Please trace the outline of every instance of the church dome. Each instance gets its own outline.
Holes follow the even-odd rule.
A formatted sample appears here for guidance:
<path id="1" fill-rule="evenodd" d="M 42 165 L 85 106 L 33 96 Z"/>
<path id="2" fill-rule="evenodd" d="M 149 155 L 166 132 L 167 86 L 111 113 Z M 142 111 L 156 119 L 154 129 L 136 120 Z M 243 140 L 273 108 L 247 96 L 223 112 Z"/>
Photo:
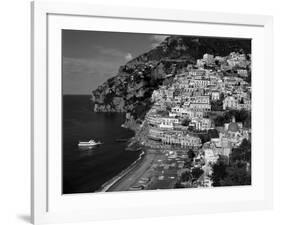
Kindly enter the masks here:
<path id="1" fill-rule="evenodd" d="M 231 122 L 228 127 L 228 131 L 233 132 L 238 132 L 239 130 L 238 124 L 235 122 Z"/>

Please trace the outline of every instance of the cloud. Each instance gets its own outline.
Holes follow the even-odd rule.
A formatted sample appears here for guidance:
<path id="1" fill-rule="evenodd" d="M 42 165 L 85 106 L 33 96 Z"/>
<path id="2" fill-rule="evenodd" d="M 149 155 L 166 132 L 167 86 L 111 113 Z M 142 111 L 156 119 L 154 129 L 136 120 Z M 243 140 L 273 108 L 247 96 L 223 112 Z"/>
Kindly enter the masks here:
<path id="1" fill-rule="evenodd" d="M 163 35 L 154 35 L 150 36 L 150 39 L 152 42 L 151 46 L 154 48 L 157 46 L 167 38 L 169 36 Z"/>
<path id="2" fill-rule="evenodd" d="M 157 48 L 155 47 L 159 46 L 160 43 L 153 43 L 151 44 L 152 48 Z"/>
<path id="3" fill-rule="evenodd" d="M 133 59 L 133 57 L 131 53 L 127 53 L 125 56 L 126 61 L 129 61 Z"/>
<path id="4" fill-rule="evenodd" d="M 168 36 L 162 35 L 152 35 L 151 38 L 151 40 L 158 42 L 161 42 L 165 40 Z"/>
<path id="5" fill-rule="evenodd" d="M 101 46 L 94 46 L 94 50 L 98 51 L 98 53 L 104 56 L 117 57 L 124 57 L 125 53 L 122 51 L 118 49 L 113 48 L 109 48 Z"/>
<path id="6" fill-rule="evenodd" d="M 133 59 L 133 57 L 131 53 L 129 52 L 127 53 L 118 49 L 113 48 L 109 48 L 102 46 L 93 46 L 95 52 L 96 50 L 98 54 L 97 54 L 99 58 L 118 58 L 125 63 L 125 61 L 129 61 Z"/>

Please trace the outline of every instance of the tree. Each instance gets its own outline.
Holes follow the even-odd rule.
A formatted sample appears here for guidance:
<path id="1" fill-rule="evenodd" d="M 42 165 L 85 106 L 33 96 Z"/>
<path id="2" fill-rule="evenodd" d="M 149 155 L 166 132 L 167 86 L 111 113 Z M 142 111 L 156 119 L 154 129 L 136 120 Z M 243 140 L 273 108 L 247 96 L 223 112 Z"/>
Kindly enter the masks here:
<path id="1" fill-rule="evenodd" d="M 157 114 L 159 114 L 161 116 L 168 116 L 169 114 L 167 110 L 157 110 Z"/>
<path id="2" fill-rule="evenodd" d="M 205 172 L 200 168 L 193 168 L 191 172 L 193 178 L 197 179 Z"/>
<path id="3" fill-rule="evenodd" d="M 210 141 L 210 136 L 209 135 L 205 133 L 206 134 L 202 133 L 200 134 L 198 134 L 198 136 L 201 140 L 202 145 L 203 144 L 209 141 Z"/>
<path id="4" fill-rule="evenodd" d="M 135 119 L 139 119 L 143 120 L 148 110 L 151 108 L 152 104 L 150 100 L 151 99 L 147 99 L 143 101 L 136 101 L 136 105 L 135 103 L 134 108 L 132 112 L 131 112 Z"/>
<path id="5" fill-rule="evenodd" d="M 214 111 L 223 111 L 223 101 L 221 100 L 217 100 L 215 101 L 211 101 L 211 110 Z"/>
<path id="6" fill-rule="evenodd" d="M 222 116 L 217 116 L 214 120 L 215 126 L 219 126 L 220 127 L 224 125 L 225 121 L 224 117 Z"/>
<path id="7" fill-rule="evenodd" d="M 213 173 L 212 174 L 211 179 L 213 182 L 213 186 L 221 186 L 221 180 L 225 178 L 227 174 L 226 171 L 226 166 L 223 162 L 219 160 L 217 163 L 212 166 Z"/>
<path id="8" fill-rule="evenodd" d="M 187 153 L 188 156 L 190 160 L 194 160 L 193 159 L 195 156 L 195 154 L 193 150 L 189 150 Z"/>
<path id="9" fill-rule="evenodd" d="M 166 111 L 171 111 L 171 108 L 173 108 L 169 105 L 166 106 Z"/>
<path id="10" fill-rule="evenodd" d="M 251 143 L 247 139 L 243 139 L 243 140 L 239 147 L 235 148 L 233 148 L 230 157 L 231 163 L 234 163 L 238 161 L 247 162 L 249 162 L 250 164 L 251 158 Z"/>
<path id="11" fill-rule="evenodd" d="M 223 126 L 225 122 L 226 123 L 229 123 L 234 116 L 236 120 L 236 122 L 242 122 L 243 124 L 246 128 L 250 128 L 251 126 L 251 112 L 250 112 L 246 110 L 242 109 L 243 110 L 232 110 L 226 111 L 223 115 L 219 116 L 217 116 L 214 120 L 216 126 Z"/>
<path id="12" fill-rule="evenodd" d="M 192 160 L 190 159 L 186 160 L 185 159 L 184 166 L 186 168 L 191 168 L 192 164 Z"/>
<path id="13" fill-rule="evenodd" d="M 185 118 L 182 122 L 181 124 L 184 126 L 189 126 L 190 120 L 191 119 Z"/>
<path id="14" fill-rule="evenodd" d="M 217 130 L 215 129 L 211 129 L 206 132 L 208 133 L 201 133 L 197 134 L 200 139 L 201 139 L 201 143 L 203 144 L 211 140 L 211 138 L 218 138 L 219 136 L 219 134 Z"/>
<path id="15" fill-rule="evenodd" d="M 208 129 L 208 134 L 210 137 L 211 138 L 218 138 L 219 136 L 219 134 L 217 130 L 215 129 L 210 129 L 209 131 Z"/>
<path id="16" fill-rule="evenodd" d="M 223 101 L 224 99 L 224 93 L 222 91 L 220 94 L 220 100 Z"/>
<path id="17" fill-rule="evenodd" d="M 190 172 L 188 171 L 184 172 L 181 174 L 181 182 L 186 182 L 190 180 L 191 176 Z"/>
<path id="18" fill-rule="evenodd" d="M 245 166 L 243 167 L 233 166 L 235 167 L 228 167 L 226 170 L 227 176 L 223 179 L 220 182 L 221 186 L 228 186 L 245 185 L 250 185 L 251 183 L 251 176 L 246 170 Z"/>
<path id="19" fill-rule="evenodd" d="M 220 160 L 215 164 L 213 165 L 212 170 L 213 168 L 213 173 L 211 178 L 213 182 L 213 186 L 226 186 L 243 185 L 247 185 L 251 184 L 251 175 L 247 168 L 251 163 L 251 142 L 246 139 L 244 139 L 240 145 L 239 147 L 233 149 L 230 155 L 230 164 L 226 165 Z"/>

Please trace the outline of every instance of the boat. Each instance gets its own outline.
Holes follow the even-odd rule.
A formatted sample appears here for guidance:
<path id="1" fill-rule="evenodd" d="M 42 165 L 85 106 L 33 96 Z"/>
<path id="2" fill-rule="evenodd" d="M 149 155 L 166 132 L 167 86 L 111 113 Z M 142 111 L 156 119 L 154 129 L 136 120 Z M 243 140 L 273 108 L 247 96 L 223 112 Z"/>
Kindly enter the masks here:
<path id="1" fill-rule="evenodd" d="M 92 149 L 97 146 L 101 144 L 102 144 L 102 143 L 98 141 L 97 143 L 96 141 L 91 139 L 92 140 L 90 140 L 87 142 L 83 142 L 79 141 L 78 146 L 80 149 Z"/>

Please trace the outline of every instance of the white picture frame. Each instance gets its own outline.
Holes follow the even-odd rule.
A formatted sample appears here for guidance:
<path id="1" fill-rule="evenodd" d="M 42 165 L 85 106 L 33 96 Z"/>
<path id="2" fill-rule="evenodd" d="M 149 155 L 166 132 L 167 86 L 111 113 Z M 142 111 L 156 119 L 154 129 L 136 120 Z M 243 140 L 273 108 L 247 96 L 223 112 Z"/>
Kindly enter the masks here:
<path id="1" fill-rule="evenodd" d="M 267 16 L 204 12 L 191 12 L 183 10 L 170 10 L 146 8 L 120 7 L 111 7 L 99 5 L 36 1 L 32 3 L 32 103 L 32 147 L 31 151 L 32 171 L 31 177 L 32 189 L 31 207 L 32 221 L 35 224 L 128 218 L 179 215 L 183 215 L 191 213 L 201 213 L 264 209 L 272 209 L 273 201 L 273 74 L 272 16 Z M 253 50 L 254 67 L 259 76 L 254 77 L 253 86 L 256 90 L 256 101 L 252 104 L 256 109 L 257 118 L 252 121 L 261 121 L 260 124 L 253 124 L 253 130 L 258 130 L 255 147 L 257 157 L 252 158 L 257 161 L 252 170 L 259 170 L 260 178 L 250 187 L 242 188 L 238 187 L 218 188 L 206 190 L 190 190 L 171 192 L 167 191 L 132 193 L 87 194 L 66 197 L 62 198 L 54 194 L 59 189 L 55 175 L 61 166 L 50 148 L 55 145 L 49 141 L 53 130 L 52 120 L 57 119 L 56 115 L 60 115 L 60 108 L 55 106 L 62 103 L 56 101 L 55 90 L 59 90 L 58 76 L 53 76 L 60 70 L 57 61 L 61 57 L 59 48 L 58 31 L 63 28 L 86 29 L 99 29 L 90 27 L 95 18 L 100 23 L 109 18 L 111 23 L 100 24 L 100 29 L 108 30 L 111 25 L 111 30 L 137 32 L 137 28 L 142 32 L 161 32 L 161 26 L 166 23 L 168 28 L 170 23 L 179 28 L 189 25 L 194 34 L 204 35 L 204 30 L 196 31 L 197 26 L 206 26 L 205 36 L 214 36 L 218 33 L 222 36 L 248 37 L 253 39 L 257 46 Z M 140 24 L 152 23 L 146 28 L 141 25 L 136 27 L 135 23 Z M 121 20 L 127 23 L 127 27 L 122 28 Z M 187 192 L 191 192 L 195 199 L 191 199 Z M 159 30 L 152 26 L 159 23 Z M 227 28 L 220 32 L 218 27 Z M 167 195 L 166 201 L 161 200 Z M 215 197 L 222 196 L 222 200 Z M 67 16 L 71 19 L 64 20 Z M 165 33 L 171 33 L 168 29 Z M 240 198 L 235 196 L 242 194 Z M 185 202 L 185 198 L 191 200 Z M 50 107 L 53 113 L 50 114 Z M 109 206 L 110 201 L 114 202 Z"/>

